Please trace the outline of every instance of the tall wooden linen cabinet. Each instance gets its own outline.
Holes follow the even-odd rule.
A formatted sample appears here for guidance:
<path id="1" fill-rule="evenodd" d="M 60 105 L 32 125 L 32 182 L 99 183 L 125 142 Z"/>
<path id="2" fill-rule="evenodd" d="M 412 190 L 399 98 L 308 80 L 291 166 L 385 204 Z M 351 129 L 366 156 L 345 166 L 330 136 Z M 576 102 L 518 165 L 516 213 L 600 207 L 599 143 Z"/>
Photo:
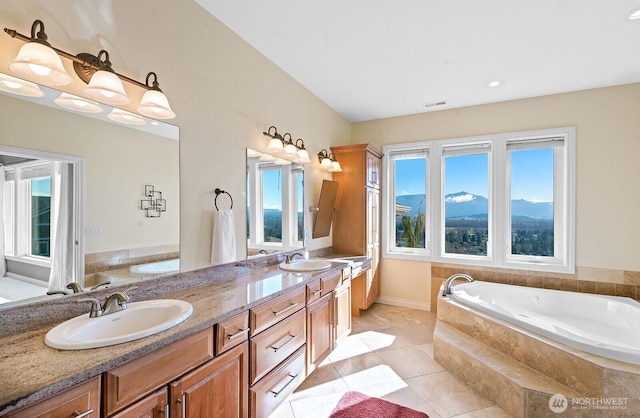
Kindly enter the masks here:
<path id="1" fill-rule="evenodd" d="M 333 232 L 333 249 L 335 254 L 365 255 L 371 258 L 371 269 L 352 280 L 352 315 L 358 316 L 361 309 L 366 309 L 379 298 L 379 267 L 381 251 L 380 246 L 380 226 L 381 152 L 369 144 L 332 147 L 331 151 L 339 162 L 343 171 L 333 173 L 333 181 L 339 182 L 335 208 Z"/>

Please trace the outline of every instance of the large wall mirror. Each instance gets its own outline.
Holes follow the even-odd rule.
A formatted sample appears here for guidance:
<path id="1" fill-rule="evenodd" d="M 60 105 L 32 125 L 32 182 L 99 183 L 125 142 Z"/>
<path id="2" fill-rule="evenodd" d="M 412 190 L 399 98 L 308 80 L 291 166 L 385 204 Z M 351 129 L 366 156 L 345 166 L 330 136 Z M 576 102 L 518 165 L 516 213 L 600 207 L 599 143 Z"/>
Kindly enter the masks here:
<path id="1" fill-rule="evenodd" d="M 266 153 L 247 148 L 247 258 L 257 257 L 278 252 L 304 248 L 304 166 Z"/>
<path id="2" fill-rule="evenodd" d="M 58 228 L 61 210 L 58 201 L 64 195 L 72 202 L 66 207 L 75 230 L 65 238 L 74 255 L 57 249 L 57 254 L 65 254 L 74 259 L 74 270 L 63 270 L 63 281 L 72 280 L 82 285 L 86 290 L 109 283 L 114 285 L 179 271 L 179 210 L 180 204 L 179 181 L 179 136 L 177 127 L 146 119 L 146 126 L 130 127 L 105 119 L 111 109 L 105 106 L 102 115 L 93 116 L 61 109 L 51 103 L 62 93 L 39 85 L 45 96 L 27 100 L 15 95 L 0 93 L 0 155 L 3 215 L 1 219 L 5 273 L 0 279 L 0 309 L 61 295 L 44 296 L 51 289 L 70 292 L 65 282 L 50 286 L 51 270 L 56 268 L 57 256 L 50 228 Z M 67 167 L 73 174 L 68 181 L 60 180 L 61 167 Z M 66 182 L 73 191 L 70 199 L 62 187 Z"/>

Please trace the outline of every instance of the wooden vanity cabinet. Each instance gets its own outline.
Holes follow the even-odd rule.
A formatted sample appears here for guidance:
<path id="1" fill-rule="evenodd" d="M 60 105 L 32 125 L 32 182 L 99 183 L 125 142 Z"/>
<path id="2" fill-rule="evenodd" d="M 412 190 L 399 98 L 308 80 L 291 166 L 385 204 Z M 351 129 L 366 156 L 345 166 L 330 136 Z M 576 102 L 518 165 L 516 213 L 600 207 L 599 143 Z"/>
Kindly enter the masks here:
<path id="1" fill-rule="evenodd" d="M 98 376 L 34 405 L 6 415 L 7 418 L 46 418 L 69 417 L 96 418 L 100 418 L 100 377 Z"/>
<path id="2" fill-rule="evenodd" d="M 170 384 L 169 389 L 171 404 L 171 417 L 190 418 L 235 418 L 248 416 L 248 344 L 244 343 L 229 350 Z"/>
<path id="3" fill-rule="evenodd" d="M 311 374 L 330 353 L 334 347 L 333 329 L 334 315 L 334 298 L 333 293 L 329 293 L 307 306 L 307 374 Z"/>
<path id="4" fill-rule="evenodd" d="M 155 392 L 112 416 L 112 418 L 166 418 L 169 414 L 169 406 L 168 391 L 166 387 Z"/>
<path id="5" fill-rule="evenodd" d="M 379 278 L 379 266 L 381 254 L 380 241 L 381 237 L 380 228 L 381 152 L 368 144 L 331 147 L 331 149 L 344 171 L 333 173 L 333 180 L 339 183 L 337 196 L 333 230 L 333 251 L 340 254 L 362 255 L 371 258 L 371 269 L 352 280 L 352 314 L 358 317 L 361 309 L 366 309 L 378 299 L 380 291 Z"/>
<path id="6" fill-rule="evenodd" d="M 351 318 L 351 281 L 349 276 L 343 282 L 334 292 L 334 347 L 341 343 L 350 333 L 352 325 Z"/>

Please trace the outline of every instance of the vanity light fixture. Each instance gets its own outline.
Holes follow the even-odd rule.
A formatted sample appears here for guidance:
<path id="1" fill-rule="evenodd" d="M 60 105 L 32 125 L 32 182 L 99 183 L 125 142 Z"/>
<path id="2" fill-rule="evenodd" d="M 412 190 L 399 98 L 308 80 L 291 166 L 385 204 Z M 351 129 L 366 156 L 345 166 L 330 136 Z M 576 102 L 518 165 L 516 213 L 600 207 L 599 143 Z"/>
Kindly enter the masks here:
<path id="1" fill-rule="evenodd" d="M 342 170 L 340 164 L 336 159 L 333 153 L 329 153 L 326 149 L 322 149 L 318 155 L 318 157 L 320 162 L 320 166 L 326 169 L 331 172 L 341 172 Z"/>
<path id="2" fill-rule="evenodd" d="M 131 125 L 143 125 L 147 122 L 140 116 L 136 114 L 129 112 L 116 108 L 115 108 L 106 116 L 110 119 L 120 123 Z"/>
<path id="3" fill-rule="evenodd" d="M 175 117 L 166 97 L 160 88 L 157 79 L 157 75 L 153 72 L 148 73 L 145 84 L 115 72 L 112 68 L 108 52 L 104 50 L 100 51 L 97 56 L 87 53 L 81 53 L 74 55 L 53 47 L 48 43 L 43 22 L 35 19 L 31 31 L 31 38 L 23 35 L 12 29 L 5 28 L 4 31 L 13 38 L 26 42 L 13 62 L 9 65 L 9 69 L 24 78 L 39 83 L 58 86 L 70 84 L 72 79 L 62 65 L 61 56 L 71 60 L 76 74 L 87 86 L 83 92 L 84 96 L 102 103 L 115 106 L 128 105 L 130 101 L 123 84 L 124 81 L 144 89 L 145 93 L 136 109 L 142 115 L 157 119 L 171 119 Z"/>
<path id="4" fill-rule="evenodd" d="M 640 19 L 640 9 L 638 9 L 634 11 L 629 15 L 629 19 L 632 20 L 636 20 Z"/>
<path id="5" fill-rule="evenodd" d="M 72 78 L 66 71 L 60 57 L 55 49 L 48 43 L 44 25 L 42 21 L 36 20 L 32 25 L 30 38 L 21 35 L 26 44 L 21 47 L 16 57 L 8 67 L 11 71 L 20 76 L 35 82 L 60 86 L 67 85 L 72 83 Z M 5 28 L 5 30 L 10 36 L 15 37 L 19 35 L 18 33 Z"/>
<path id="6" fill-rule="evenodd" d="M 306 164 L 304 163 L 309 163 L 311 162 L 309 154 L 307 150 L 305 149 L 304 142 L 300 137 L 298 140 L 297 138 L 295 145 L 297 149 L 297 157 L 296 162 Z"/>
<path id="7" fill-rule="evenodd" d="M 285 152 L 284 151 L 283 137 L 277 132 L 277 128 L 274 126 L 270 126 L 266 132 L 263 132 L 263 134 L 271 138 L 267 147 L 267 150 L 277 154 Z M 273 128 L 273 134 L 271 132 Z"/>
<path id="8" fill-rule="evenodd" d="M 104 108 L 97 103 L 93 101 L 77 96 L 64 92 L 58 97 L 54 101 L 56 104 L 62 107 L 72 110 L 85 113 L 100 113 L 104 111 Z"/>
<path id="9" fill-rule="evenodd" d="M 1 73 L 0 74 L 0 90 L 10 93 L 28 97 L 40 97 L 44 96 L 44 94 L 37 84 Z"/>
<path id="10" fill-rule="evenodd" d="M 290 133 L 286 133 L 283 135 L 284 151 L 288 156 L 292 156 L 297 154 L 297 148 L 293 142 L 293 141 L 292 137 Z M 289 136 L 289 140 L 286 139 L 287 135 Z"/>

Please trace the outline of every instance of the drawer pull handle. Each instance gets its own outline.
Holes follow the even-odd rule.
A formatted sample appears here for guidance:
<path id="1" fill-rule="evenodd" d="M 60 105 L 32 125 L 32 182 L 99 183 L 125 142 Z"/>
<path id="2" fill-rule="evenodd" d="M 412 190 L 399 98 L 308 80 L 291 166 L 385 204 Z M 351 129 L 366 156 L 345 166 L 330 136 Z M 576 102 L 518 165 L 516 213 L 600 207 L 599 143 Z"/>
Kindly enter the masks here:
<path id="1" fill-rule="evenodd" d="M 90 409 L 82 413 L 74 412 L 73 415 L 74 418 L 80 418 L 87 417 L 94 412 L 92 411 L 94 410 Z"/>
<path id="2" fill-rule="evenodd" d="M 282 314 L 299 305 L 299 304 L 297 301 L 296 303 L 292 303 L 287 307 L 279 311 L 272 311 L 274 315 L 274 316 L 278 316 Z"/>
<path id="3" fill-rule="evenodd" d="M 290 372 L 288 375 L 288 377 L 292 378 L 278 391 L 269 390 L 271 391 L 269 392 L 274 394 L 274 398 L 280 395 L 290 384 L 294 382 L 299 375 L 299 374 L 292 375 Z"/>
<path id="4" fill-rule="evenodd" d="M 163 409 L 163 410 L 159 411 L 166 417 L 169 417 L 170 415 L 169 408 L 169 404 L 166 404 Z"/>
<path id="5" fill-rule="evenodd" d="M 282 348 L 290 342 L 294 340 L 298 335 L 292 335 L 290 334 L 288 335 L 289 339 L 287 340 L 279 346 L 276 346 L 278 347 L 272 345 L 271 348 L 275 350 L 273 351 L 276 352 Z"/>
<path id="6" fill-rule="evenodd" d="M 176 401 L 181 404 L 181 418 L 186 418 L 186 394 L 183 394 L 181 398 L 177 399 Z"/>
<path id="7" fill-rule="evenodd" d="M 240 330 L 236 333 L 228 336 L 228 339 L 231 340 L 235 339 L 241 336 L 250 330 L 250 328 L 247 328 Z"/>
<path id="8" fill-rule="evenodd" d="M 312 293 L 312 296 L 315 296 L 321 293 L 323 289 L 321 288 Z"/>

